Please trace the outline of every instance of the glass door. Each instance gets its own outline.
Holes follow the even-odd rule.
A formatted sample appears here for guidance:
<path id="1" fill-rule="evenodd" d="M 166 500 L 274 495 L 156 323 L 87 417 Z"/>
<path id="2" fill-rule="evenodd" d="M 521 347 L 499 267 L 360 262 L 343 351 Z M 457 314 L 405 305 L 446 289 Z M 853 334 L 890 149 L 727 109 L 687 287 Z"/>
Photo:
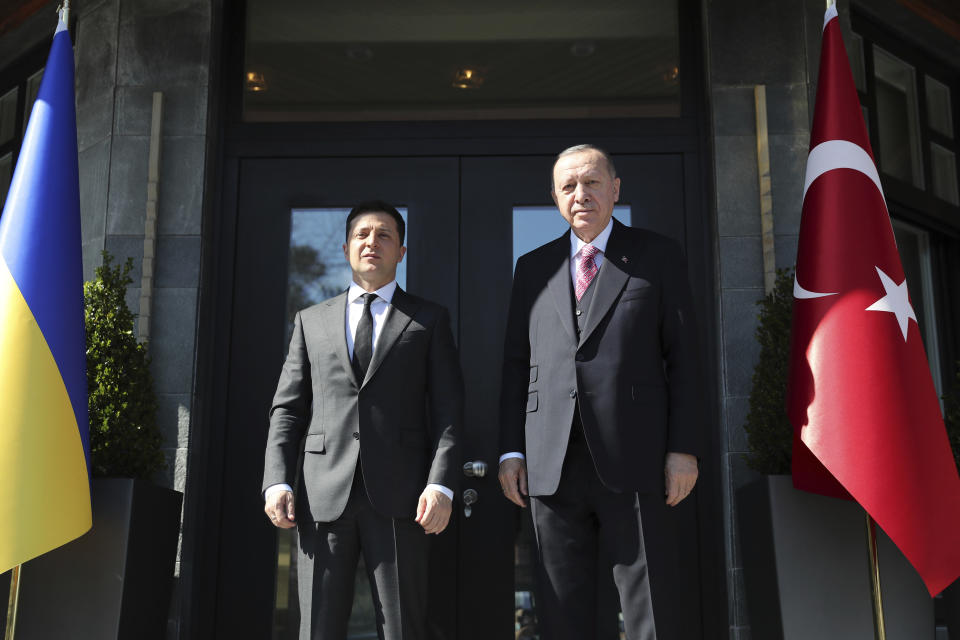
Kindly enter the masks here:
<path id="1" fill-rule="evenodd" d="M 497 437 L 501 356 L 514 265 L 520 256 L 566 232 L 569 228 L 552 201 L 550 186 L 553 156 L 464 158 L 461 167 L 461 349 L 467 393 L 467 423 L 473 436 L 486 438 L 484 442 L 470 443 L 495 463 L 501 452 L 494 449 Z M 684 207 L 684 166 L 681 154 L 614 157 L 622 181 L 621 200 L 613 215 L 624 224 L 651 229 L 687 245 L 686 218 Z M 522 510 L 496 494 L 496 507 L 515 523 L 513 541 L 514 638 L 539 639 L 534 579 L 537 559 L 529 509 Z M 596 640 L 613 640 L 623 637 L 618 595 L 609 570 L 599 571 Z M 681 506 L 688 521 L 689 549 L 697 550 L 697 508 L 692 500 Z M 690 611 L 700 615 L 698 603 L 690 602 Z"/>
<path id="2" fill-rule="evenodd" d="M 295 638 L 298 621 L 294 535 L 276 532 L 263 515 L 260 486 L 269 407 L 286 350 L 290 311 L 333 294 L 349 281 L 339 249 L 345 212 L 355 203 L 377 197 L 398 206 L 407 218 L 407 254 L 399 277 L 407 290 L 445 305 L 450 310 L 466 386 L 465 437 L 462 461 L 471 473 L 464 475 L 450 528 L 435 539 L 431 560 L 429 628 L 431 638 L 457 640 L 538 639 L 533 581 L 536 557 L 529 514 L 504 499 L 497 480 L 500 366 L 513 266 L 518 256 L 566 231 L 549 193 L 552 156 L 509 157 L 254 159 L 240 161 L 239 179 L 226 430 L 215 624 L 217 637 Z M 704 274 L 703 257 L 687 234 L 685 167 L 682 153 L 615 157 L 623 183 L 621 202 L 615 214 L 624 223 L 656 230 L 687 246 L 691 274 Z M 620 638 L 619 603 L 611 578 L 601 575 L 597 640 Z M 351 630 L 352 638 L 375 637 L 364 575 L 359 572 Z M 699 504 L 686 503 L 690 553 L 698 553 Z M 707 280 L 694 278 L 694 296 L 708 288 Z M 706 314 L 707 296 L 700 296 L 700 313 Z M 688 607 L 699 615 L 697 602 Z"/>

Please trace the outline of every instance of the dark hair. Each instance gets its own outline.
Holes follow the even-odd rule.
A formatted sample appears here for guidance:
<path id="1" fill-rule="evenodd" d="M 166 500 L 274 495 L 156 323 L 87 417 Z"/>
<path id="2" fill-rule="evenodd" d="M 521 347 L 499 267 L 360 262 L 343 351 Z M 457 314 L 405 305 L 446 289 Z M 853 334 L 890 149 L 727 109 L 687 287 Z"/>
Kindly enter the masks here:
<path id="1" fill-rule="evenodd" d="M 612 178 L 617 178 L 617 173 L 614 163 L 610 155 L 604 150 L 596 146 L 589 144 L 580 144 L 568 148 L 560 152 L 556 157 L 553 165 L 554 169 L 559 160 L 566 156 L 587 151 L 593 151 L 599 154 L 603 159 Z M 552 173 L 551 175 L 551 185 L 552 183 Z"/>
<path id="2" fill-rule="evenodd" d="M 405 236 L 405 223 L 401 215 L 396 208 L 383 201 L 377 200 L 371 200 L 356 205 L 350 212 L 346 220 L 346 227 L 345 238 L 348 243 L 352 229 L 353 223 L 356 218 L 367 213 L 385 213 L 395 220 L 399 236 L 400 244 L 403 247 Z"/>

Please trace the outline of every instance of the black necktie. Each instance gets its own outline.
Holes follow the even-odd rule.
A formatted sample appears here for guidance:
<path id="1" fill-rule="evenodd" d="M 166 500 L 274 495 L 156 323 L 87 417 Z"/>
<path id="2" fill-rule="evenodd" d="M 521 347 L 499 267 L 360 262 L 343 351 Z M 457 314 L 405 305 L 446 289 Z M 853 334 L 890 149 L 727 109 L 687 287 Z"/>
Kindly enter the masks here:
<path id="1" fill-rule="evenodd" d="M 371 309 L 372 302 L 378 297 L 375 293 L 366 293 L 361 296 L 364 302 L 364 306 L 361 318 L 356 331 L 354 343 L 353 365 L 358 383 L 362 384 L 372 358 L 373 348 L 373 321 Z"/>

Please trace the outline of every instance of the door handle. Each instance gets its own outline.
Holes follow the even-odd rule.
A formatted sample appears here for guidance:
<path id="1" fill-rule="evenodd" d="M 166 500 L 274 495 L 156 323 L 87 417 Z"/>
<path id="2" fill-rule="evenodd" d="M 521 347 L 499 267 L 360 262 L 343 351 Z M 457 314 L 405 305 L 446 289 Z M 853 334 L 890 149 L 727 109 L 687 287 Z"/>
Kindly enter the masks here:
<path id="1" fill-rule="evenodd" d="M 462 495 L 462 499 L 464 504 L 464 516 L 467 518 L 471 517 L 472 511 L 472 505 L 478 501 L 478 492 L 474 489 L 470 488 L 465 490 Z"/>
<path id="2" fill-rule="evenodd" d="M 463 467 L 463 472 L 468 477 L 484 477 L 487 470 L 487 464 L 482 461 L 472 461 L 464 463 Z"/>

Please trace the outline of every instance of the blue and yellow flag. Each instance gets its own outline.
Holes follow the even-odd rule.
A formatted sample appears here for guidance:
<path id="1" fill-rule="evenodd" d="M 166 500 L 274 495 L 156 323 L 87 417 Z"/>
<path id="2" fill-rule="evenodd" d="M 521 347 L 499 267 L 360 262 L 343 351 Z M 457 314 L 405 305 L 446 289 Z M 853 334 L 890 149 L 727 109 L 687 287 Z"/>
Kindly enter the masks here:
<path id="1" fill-rule="evenodd" d="M 77 538 L 91 528 L 88 406 L 86 385 L 78 163 L 74 89 L 74 61 L 70 35 L 62 21 L 58 26 L 38 94 L 28 124 L 0 223 L 0 470 L 0 571 L 4 571 Z"/>

